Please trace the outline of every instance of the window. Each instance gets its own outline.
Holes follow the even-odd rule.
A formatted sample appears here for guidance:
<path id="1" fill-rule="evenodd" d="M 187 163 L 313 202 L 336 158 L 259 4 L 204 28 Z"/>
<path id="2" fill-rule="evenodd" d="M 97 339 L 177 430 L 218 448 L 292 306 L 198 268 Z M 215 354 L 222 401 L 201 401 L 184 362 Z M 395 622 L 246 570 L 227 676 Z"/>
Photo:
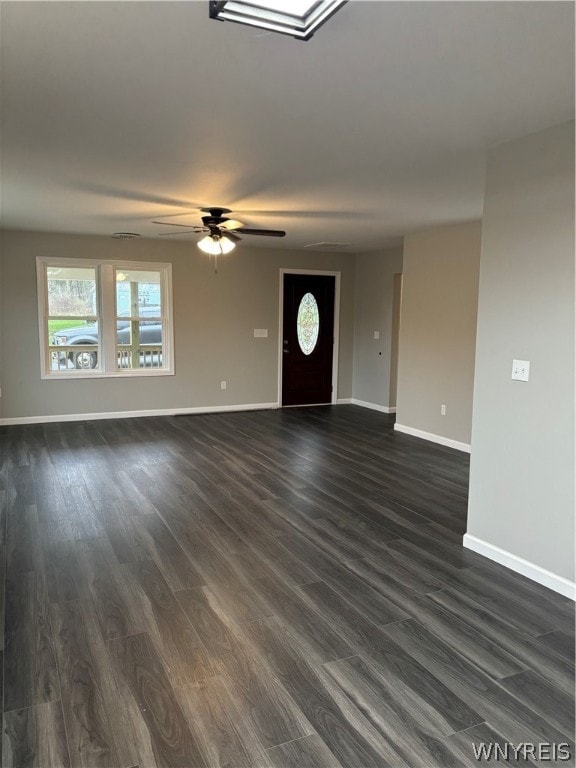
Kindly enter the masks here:
<path id="1" fill-rule="evenodd" d="M 37 263 L 40 340 L 43 378 L 91 378 L 107 376 L 161 375 L 173 373 L 173 351 L 171 289 L 171 265 L 167 264 L 60 259 L 39 257 Z"/>
<path id="2" fill-rule="evenodd" d="M 319 311 L 317 302 L 312 293 L 308 292 L 303 296 L 299 306 L 296 323 L 297 325 L 297 336 L 299 345 L 302 351 L 306 355 L 310 355 L 316 346 L 318 340 L 319 330 Z"/>

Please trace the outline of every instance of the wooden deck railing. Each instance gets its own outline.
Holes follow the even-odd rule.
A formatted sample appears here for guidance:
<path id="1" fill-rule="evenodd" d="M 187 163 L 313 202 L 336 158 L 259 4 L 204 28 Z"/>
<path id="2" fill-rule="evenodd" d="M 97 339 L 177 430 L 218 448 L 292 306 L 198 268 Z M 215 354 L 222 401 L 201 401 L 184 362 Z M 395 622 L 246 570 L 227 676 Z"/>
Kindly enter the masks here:
<path id="1" fill-rule="evenodd" d="M 143 368 L 161 368 L 163 364 L 162 357 L 162 345 L 139 345 L 138 352 L 139 366 L 133 366 L 133 356 L 131 346 L 126 346 L 117 346 L 117 352 L 118 360 L 117 364 L 119 368 L 132 368 L 136 367 Z"/>
<path id="2" fill-rule="evenodd" d="M 52 371 L 66 370 L 72 367 L 76 369 L 92 369 L 97 367 L 98 348 L 94 345 L 49 345 L 49 350 Z M 163 360 L 162 345 L 152 344 L 142 344 L 138 346 L 136 357 L 130 345 L 118 345 L 116 349 L 117 353 L 117 365 L 118 369 L 145 368 L 162 368 Z M 139 361 L 137 366 L 132 365 L 135 360 Z"/>

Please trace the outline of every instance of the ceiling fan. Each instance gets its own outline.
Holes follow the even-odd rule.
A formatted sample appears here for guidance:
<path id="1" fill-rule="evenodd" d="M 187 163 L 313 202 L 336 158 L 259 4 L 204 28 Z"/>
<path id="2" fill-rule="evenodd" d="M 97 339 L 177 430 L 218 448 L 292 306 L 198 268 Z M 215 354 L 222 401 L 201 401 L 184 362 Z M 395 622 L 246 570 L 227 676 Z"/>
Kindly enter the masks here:
<path id="1" fill-rule="evenodd" d="M 238 234 L 274 237 L 285 237 L 286 231 L 277 230 L 246 228 L 241 221 L 229 218 L 225 214 L 233 212 L 229 209 L 220 207 L 208 207 L 199 209 L 209 215 L 202 217 L 202 226 L 192 226 L 161 221 L 153 221 L 153 223 L 175 227 L 180 227 L 184 231 L 160 233 L 160 236 L 175 236 L 187 234 L 193 234 L 207 232 L 206 236 L 197 243 L 198 247 L 203 251 L 211 255 L 219 255 L 228 253 L 234 249 L 237 242 L 242 239 Z"/>

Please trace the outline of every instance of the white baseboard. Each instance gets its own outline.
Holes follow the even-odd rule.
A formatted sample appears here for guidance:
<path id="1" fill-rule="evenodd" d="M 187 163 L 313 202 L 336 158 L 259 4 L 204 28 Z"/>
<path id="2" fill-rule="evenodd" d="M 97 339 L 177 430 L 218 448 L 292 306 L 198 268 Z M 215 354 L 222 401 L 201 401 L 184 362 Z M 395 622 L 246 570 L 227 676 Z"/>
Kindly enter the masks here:
<path id="1" fill-rule="evenodd" d="M 385 413 L 389 414 L 392 413 L 396 413 L 396 407 L 392 407 L 386 406 L 352 398 L 349 402 L 355 405 Z"/>
<path id="2" fill-rule="evenodd" d="M 214 406 L 206 406 L 182 408 L 172 408 L 148 410 L 88 413 L 53 415 L 25 417 L 10 417 L 0 419 L 0 426 L 43 423 L 94 420 L 130 418 L 157 416 L 163 416 L 186 415 L 261 410 L 279 408 L 278 403 L 260 403 L 256 404 L 245 404 Z"/>
<path id="3" fill-rule="evenodd" d="M 129 418 L 153 416 L 188 415 L 208 413 L 233 412 L 256 410 L 276 409 L 280 407 L 278 403 L 258 403 L 218 406 L 206 406 L 183 408 L 175 408 L 129 411 L 103 412 L 35 416 L 27 417 L 14 417 L 0 418 L 0 426 L 18 425 L 44 423 Z M 383 406 L 350 398 L 339 398 L 335 404 L 353 404 L 379 411 L 386 413 L 395 413 L 397 408 Z"/>
<path id="4" fill-rule="evenodd" d="M 576 600 L 576 584 L 516 555 L 466 533 L 463 538 L 463 546 L 500 564 L 572 600 Z"/>
<path id="5" fill-rule="evenodd" d="M 400 432 L 423 439 L 452 448 L 468 453 L 470 453 L 471 448 L 470 444 L 463 443 L 446 437 L 400 424 L 397 421 L 394 426 L 394 429 Z"/>

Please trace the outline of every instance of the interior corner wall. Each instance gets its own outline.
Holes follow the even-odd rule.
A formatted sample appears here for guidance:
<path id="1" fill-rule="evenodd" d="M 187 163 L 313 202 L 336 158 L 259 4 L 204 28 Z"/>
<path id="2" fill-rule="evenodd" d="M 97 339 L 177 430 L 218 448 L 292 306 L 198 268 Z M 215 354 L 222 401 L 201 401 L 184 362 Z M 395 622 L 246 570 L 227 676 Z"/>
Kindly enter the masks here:
<path id="1" fill-rule="evenodd" d="M 480 221 L 442 227 L 405 236 L 404 254 L 396 424 L 434 438 L 470 445 L 471 427 L 481 226 Z M 446 415 L 441 415 L 441 405 L 446 405 Z"/>
<path id="2" fill-rule="evenodd" d="M 278 353 L 280 268 L 314 269 L 341 272 L 338 398 L 352 397 L 354 298 L 354 255 L 251 248 L 243 243 L 233 255 L 220 259 L 217 275 L 210 260 L 190 242 L 167 242 L 163 239 L 116 240 L 102 236 L 3 231 L 1 243 L 2 263 L 0 341 L 2 350 L 1 419 L 117 412 L 275 404 L 278 400 Z M 175 376 L 70 380 L 41 380 L 36 283 L 36 256 L 166 262 L 172 264 L 174 314 Z M 268 328 L 268 338 L 253 338 L 253 328 Z M 220 380 L 227 380 L 227 390 L 220 390 Z"/>
<path id="3" fill-rule="evenodd" d="M 501 146 L 488 153 L 482 243 L 468 525 L 468 535 L 573 583 L 574 579 L 574 355 L 575 351 L 574 200 L 574 123 L 568 123 Z M 512 381 L 512 359 L 530 360 L 529 382 Z"/>
<path id="4" fill-rule="evenodd" d="M 397 405 L 390 398 L 390 372 L 393 343 L 393 317 L 394 275 L 402 272 L 402 247 L 376 252 L 365 253 L 356 255 L 355 296 L 354 357 L 353 374 L 353 398 L 358 401 L 387 408 Z M 376 330 L 379 334 L 379 339 L 373 338 Z"/>

